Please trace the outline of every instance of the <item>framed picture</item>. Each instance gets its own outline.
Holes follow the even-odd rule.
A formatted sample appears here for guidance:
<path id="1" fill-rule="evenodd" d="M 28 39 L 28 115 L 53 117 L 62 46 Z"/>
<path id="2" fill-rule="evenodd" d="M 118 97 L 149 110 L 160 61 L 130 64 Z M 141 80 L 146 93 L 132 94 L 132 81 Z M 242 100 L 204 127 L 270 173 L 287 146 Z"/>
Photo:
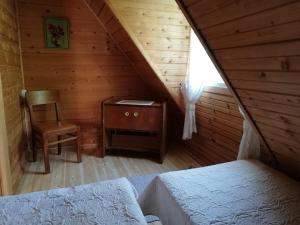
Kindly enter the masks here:
<path id="1" fill-rule="evenodd" d="M 44 17 L 44 23 L 45 43 L 45 47 L 47 48 L 64 49 L 68 49 L 69 47 L 69 23 L 68 19 L 64 18 L 63 18 Z"/>

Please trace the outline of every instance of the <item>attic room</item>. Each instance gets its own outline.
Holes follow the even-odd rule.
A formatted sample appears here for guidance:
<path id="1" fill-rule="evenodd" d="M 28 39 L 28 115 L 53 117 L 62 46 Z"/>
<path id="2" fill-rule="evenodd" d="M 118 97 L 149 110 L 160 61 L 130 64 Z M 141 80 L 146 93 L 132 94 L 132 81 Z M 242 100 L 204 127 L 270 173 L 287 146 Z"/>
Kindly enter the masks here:
<path id="1" fill-rule="evenodd" d="M 299 77 L 300 37 L 300 2 L 288 0 L 66 0 L 0 0 L 0 210 L 0 225 L 70 224 L 175 225 L 215 224 L 300 224 L 300 81 Z"/>

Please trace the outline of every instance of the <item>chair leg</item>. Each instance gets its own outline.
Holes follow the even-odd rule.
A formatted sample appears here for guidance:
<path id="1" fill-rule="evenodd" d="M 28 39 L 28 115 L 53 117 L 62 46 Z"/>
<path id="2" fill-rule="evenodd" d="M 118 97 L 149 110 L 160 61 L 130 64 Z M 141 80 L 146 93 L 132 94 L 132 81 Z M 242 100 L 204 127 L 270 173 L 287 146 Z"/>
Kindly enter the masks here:
<path id="1" fill-rule="evenodd" d="M 58 155 L 61 155 L 61 147 L 62 149 L 61 143 L 58 143 L 58 147 L 57 145 L 58 149 Z M 57 139 L 58 139 L 59 142 L 61 139 L 61 135 L 59 135 Z"/>
<path id="2" fill-rule="evenodd" d="M 78 125 L 77 130 L 77 140 L 76 138 L 77 142 L 76 140 L 77 144 L 77 162 L 80 163 L 81 161 L 81 135 L 80 128 Z"/>
<path id="3" fill-rule="evenodd" d="M 43 137 L 43 148 L 44 160 L 45 170 L 45 174 L 51 173 L 50 172 L 50 165 L 49 161 L 48 148 L 48 139 L 47 137 Z"/>

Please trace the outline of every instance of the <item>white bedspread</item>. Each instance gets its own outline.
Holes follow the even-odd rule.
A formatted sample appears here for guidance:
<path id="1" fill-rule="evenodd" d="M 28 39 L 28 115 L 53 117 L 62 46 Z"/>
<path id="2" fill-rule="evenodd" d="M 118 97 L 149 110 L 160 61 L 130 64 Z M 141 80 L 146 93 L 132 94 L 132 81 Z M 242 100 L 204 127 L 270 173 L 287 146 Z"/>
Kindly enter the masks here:
<path id="1" fill-rule="evenodd" d="M 203 224 L 217 225 L 230 224 L 234 225 L 283 224 L 291 224 L 300 225 L 300 183 L 291 179 L 280 173 L 273 170 L 257 161 L 251 161 L 241 160 L 228 163 L 188 170 L 167 173 L 159 175 L 148 187 L 138 200 L 145 214 L 153 214 L 158 216 L 164 225 L 190 225 Z"/>
<path id="2" fill-rule="evenodd" d="M 4 197 L 0 198 L 0 224 L 3 225 L 101 225 L 147 225 L 146 221 L 136 200 L 136 194 L 134 189 L 127 179 L 123 178 L 114 180 L 79 186 L 68 188 L 55 189 L 47 191 L 30 193 L 21 195 Z"/>

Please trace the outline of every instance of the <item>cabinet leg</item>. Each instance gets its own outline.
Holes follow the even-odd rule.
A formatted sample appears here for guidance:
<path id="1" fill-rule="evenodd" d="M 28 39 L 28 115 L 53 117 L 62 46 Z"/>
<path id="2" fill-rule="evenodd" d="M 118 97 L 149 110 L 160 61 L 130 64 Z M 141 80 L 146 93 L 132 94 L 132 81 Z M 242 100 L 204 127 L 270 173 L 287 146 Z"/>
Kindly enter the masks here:
<path id="1" fill-rule="evenodd" d="M 77 145 L 77 162 L 80 163 L 82 161 L 81 156 L 81 136 L 80 127 L 78 127 L 77 130 L 77 141 L 76 139 Z"/>
<path id="2" fill-rule="evenodd" d="M 164 156 L 162 155 L 160 155 L 159 162 L 161 164 L 163 164 L 164 158 Z"/>
<path id="3" fill-rule="evenodd" d="M 61 143 L 58 143 L 57 147 L 58 149 L 58 153 L 56 154 L 61 155 L 61 151 L 62 145 Z M 59 135 L 57 138 L 58 142 L 59 141 L 61 140 L 61 136 Z"/>
<path id="4" fill-rule="evenodd" d="M 35 137 L 34 138 L 34 134 L 32 134 L 32 158 L 33 162 L 36 162 L 37 160 L 37 156 L 36 143 L 37 141 Z"/>

